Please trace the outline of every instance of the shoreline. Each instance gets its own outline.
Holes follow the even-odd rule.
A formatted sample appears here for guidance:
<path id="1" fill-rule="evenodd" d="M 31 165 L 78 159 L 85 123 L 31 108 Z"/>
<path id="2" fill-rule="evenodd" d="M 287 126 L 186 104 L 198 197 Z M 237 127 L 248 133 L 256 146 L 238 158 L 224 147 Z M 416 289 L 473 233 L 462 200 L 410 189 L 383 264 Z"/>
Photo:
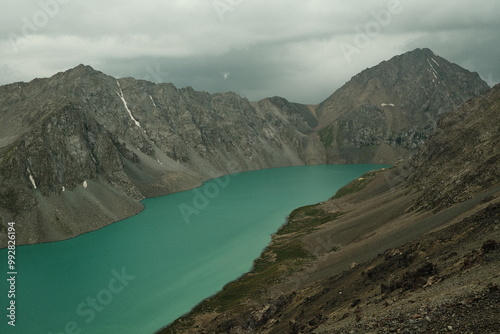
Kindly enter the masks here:
<path id="1" fill-rule="evenodd" d="M 331 200 L 338 193 L 361 179 L 364 180 L 389 169 L 395 166 L 387 167 L 388 165 L 380 164 L 380 166 L 386 166 L 368 172 L 351 181 L 326 200 L 318 203 L 306 205 L 292 210 L 286 218 L 285 222 L 276 232 L 271 235 L 271 241 L 262 251 L 260 256 L 254 260 L 251 269 L 236 279 L 228 283 L 218 292 L 202 300 L 188 312 L 154 332 L 154 334 L 172 333 L 168 329 L 178 322 L 182 322 L 193 314 L 196 314 L 198 310 L 204 308 L 206 303 L 212 303 L 215 298 L 224 293 L 234 285 L 241 284 L 244 280 L 252 279 L 263 272 L 262 263 L 268 262 L 269 258 L 268 253 L 273 251 L 276 248 L 281 248 L 289 243 L 296 252 L 301 253 L 302 245 L 295 245 L 297 234 L 303 233 L 303 228 L 297 229 L 293 228 L 291 233 L 288 228 L 297 221 L 304 212 L 319 206 L 323 205 Z M 304 248 L 304 252 L 298 263 L 299 267 L 295 274 L 299 273 L 315 262 L 315 259 L 311 257 L 312 253 L 308 251 Z M 327 218 L 335 219 L 342 215 L 343 213 L 331 215 L 327 213 Z M 315 222 L 305 228 L 314 227 L 317 223 Z"/>
<path id="2" fill-rule="evenodd" d="M 273 169 L 288 168 L 308 166 L 319 166 L 342 165 L 378 165 L 376 164 L 316 164 L 314 165 L 294 165 L 288 166 L 270 167 L 258 169 L 249 170 L 227 174 L 200 181 L 195 184 L 184 189 L 178 190 L 160 195 L 155 196 L 145 197 L 137 202 L 141 207 L 141 209 L 135 213 L 118 220 L 109 223 L 103 226 L 83 232 L 79 234 L 68 237 L 63 239 L 30 243 L 26 243 L 18 244 L 18 247 L 35 245 L 40 244 L 48 244 L 56 242 L 62 242 L 76 238 L 83 235 L 97 231 L 113 224 L 121 222 L 127 219 L 135 216 L 143 212 L 145 208 L 142 202 L 147 199 L 161 197 L 184 192 L 191 191 L 204 185 L 216 179 L 226 177 L 236 176 L 240 174 L 253 172 L 257 172 L 262 170 Z M 0 247 L 0 250 L 5 249 L 7 246 L 3 247 Z M 385 164 L 380 164 L 380 166 L 390 166 Z"/>
<path id="3" fill-rule="evenodd" d="M 466 216 L 471 214 L 485 206 L 482 202 L 500 192 L 500 185 L 491 187 L 481 192 L 469 200 L 446 209 L 435 215 L 428 213 L 404 213 L 404 208 L 408 207 L 419 194 L 399 185 L 400 171 L 395 167 L 384 172 L 377 171 L 364 186 L 353 193 L 335 199 L 299 208 L 293 211 L 286 223 L 272 237 L 271 243 L 266 247 L 255 261 L 251 271 L 224 286 L 220 292 L 204 300 L 186 314 L 156 331 L 155 334 L 197 332 L 195 328 L 204 328 L 208 325 L 221 324 L 228 319 L 235 319 L 236 323 L 243 321 L 257 312 L 262 305 L 279 305 L 281 300 L 288 298 L 299 291 L 331 277 L 341 277 L 346 273 L 370 263 L 391 249 L 401 247 L 420 239 L 427 234 L 447 228 Z M 308 210 L 316 217 L 323 215 L 325 222 L 320 221 L 310 222 L 314 227 L 306 225 L 296 230 L 286 231 L 287 227 L 304 219 L 314 219 L 306 214 Z M 285 245 L 296 246 L 294 257 L 280 259 L 280 252 Z M 381 215 L 371 222 L 362 224 L 367 214 L 375 215 L 385 210 L 393 217 Z M 357 179 L 342 189 L 352 187 L 356 189 L 356 184 L 365 181 Z M 407 220 L 404 224 L 393 224 L 400 219 Z M 393 200 L 387 202 L 387 196 L 392 196 Z M 280 233 L 283 229 L 286 233 Z"/>

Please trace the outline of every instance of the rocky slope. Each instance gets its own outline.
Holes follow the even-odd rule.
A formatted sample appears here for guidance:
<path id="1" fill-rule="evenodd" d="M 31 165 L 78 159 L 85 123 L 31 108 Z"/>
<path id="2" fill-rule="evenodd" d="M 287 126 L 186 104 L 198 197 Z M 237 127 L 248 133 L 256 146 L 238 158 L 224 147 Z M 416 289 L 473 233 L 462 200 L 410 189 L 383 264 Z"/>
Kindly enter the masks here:
<path id="1" fill-rule="evenodd" d="M 417 49 L 383 62 L 358 74 L 318 106 L 316 111 L 319 124 L 317 129 L 327 150 L 328 163 L 393 163 L 405 157 L 422 143 L 435 127 L 435 122 L 441 114 L 456 108 L 470 98 L 486 90 L 488 86 L 476 73 L 472 73 L 436 55 L 430 49 Z"/>
<path id="2" fill-rule="evenodd" d="M 170 84 L 157 84 L 131 78 L 117 79 L 82 65 L 47 79 L 36 79 L 29 83 L 16 83 L 0 87 L 0 217 L 2 221 L 16 221 L 18 228 L 17 241 L 21 244 L 60 240 L 81 234 L 135 214 L 142 210 L 141 199 L 191 188 L 208 179 L 230 173 L 265 168 L 308 164 L 365 162 L 376 163 L 393 163 L 420 145 L 434 126 L 437 116 L 486 89 L 486 84 L 477 76 L 435 55 L 429 50 L 417 49 L 362 72 L 318 106 L 307 106 L 276 97 L 251 102 L 233 93 L 212 94 L 194 91 L 191 87 L 179 89 Z M 0 233 L 0 247 L 4 246 L 5 235 Z"/>
<path id="3" fill-rule="evenodd" d="M 97 228 L 139 212 L 143 208 L 137 200 L 191 188 L 204 180 L 230 173 L 272 167 L 325 163 L 324 149 L 314 131 L 315 119 L 306 107 L 290 103 L 283 99 L 269 99 L 253 103 L 233 93 L 210 94 L 189 88 L 179 89 L 170 84 L 158 84 L 127 78 L 117 80 L 87 66 L 80 66 L 47 79 L 38 79 L 28 83 L 17 83 L 0 87 L 0 113 L 2 120 L 0 127 L 0 213 L 2 221 L 13 220 L 18 223 L 18 243 L 31 243 L 63 239 Z"/>
<path id="4" fill-rule="evenodd" d="M 500 167 L 500 84 L 459 108 L 440 117 L 437 129 L 413 157 L 388 170 L 368 173 L 343 188 L 329 201 L 297 209 L 290 215 L 288 223 L 275 234 L 272 242 L 255 262 L 252 272 L 229 284 L 219 293 L 198 305 L 192 312 L 164 329 L 160 333 L 446 333 L 500 333 L 498 305 L 500 298 Z"/>

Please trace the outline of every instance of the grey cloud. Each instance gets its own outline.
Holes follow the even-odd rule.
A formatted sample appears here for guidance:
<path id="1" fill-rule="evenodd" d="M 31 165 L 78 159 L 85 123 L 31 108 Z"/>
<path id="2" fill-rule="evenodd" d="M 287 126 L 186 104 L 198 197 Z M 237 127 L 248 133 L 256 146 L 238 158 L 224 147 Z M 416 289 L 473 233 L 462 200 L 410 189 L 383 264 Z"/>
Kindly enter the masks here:
<path id="1" fill-rule="evenodd" d="M 253 100 L 278 94 L 292 101 L 307 103 L 319 103 L 356 73 L 385 59 L 418 47 L 428 47 L 438 54 L 471 70 L 476 71 L 491 84 L 500 81 L 500 71 L 497 60 L 500 55 L 498 41 L 500 2 L 493 0 L 478 2 L 458 0 L 444 2 L 399 0 L 359 1 L 354 2 L 318 0 L 278 0 L 274 1 L 252 0 L 131 1 L 91 0 L 85 2 L 72 0 L 34 0 L 7 4 L 0 15 L 0 84 L 50 75 L 83 63 L 109 74 L 119 77 L 131 76 L 156 81 L 173 82 L 177 87 L 189 86 L 210 92 L 233 91 Z M 23 26 L 49 4 L 59 4 L 58 11 L 27 36 L 23 36 Z M 349 45 L 355 48 L 352 54 L 347 55 L 340 45 Z M 392 5 L 397 7 L 398 12 L 384 17 Z M 13 42 L 12 33 L 22 38 Z M 369 36 L 360 37 L 368 27 Z M 219 8 L 214 4 L 227 4 Z M 225 80 L 224 73 L 231 73 Z"/>

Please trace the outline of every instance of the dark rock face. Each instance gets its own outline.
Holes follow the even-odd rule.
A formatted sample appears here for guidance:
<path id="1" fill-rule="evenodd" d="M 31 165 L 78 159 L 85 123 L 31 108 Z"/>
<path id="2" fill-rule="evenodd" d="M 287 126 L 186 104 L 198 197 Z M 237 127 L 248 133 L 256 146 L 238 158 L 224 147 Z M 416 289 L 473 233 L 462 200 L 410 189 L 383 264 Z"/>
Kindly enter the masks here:
<path id="1" fill-rule="evenodd" d="M 325 163 L 324 149 L 313 130 L 315 118 L 305 106 L 290 103 L 283 99 L 268 99 L 253 103 L 233 93 L 210 94 L 195 91 L 191 88 L 178 89 L 170 84 L 155 84 L 128 78 L 116 80 L 87 66 L 80 66 L 47 79 L 38 79 L 28 83 L 11 84 L 0 88 L 0 112 L 5 122 L 1 125 L 0 152 L 1 213 L 9 220 L 17 220 L 20 232 L 17 239 L 21 244 L 62 239 L 99 227 L 141 211 L 138 201 L 145 197 L 170 193 L 194 187 L 204 180 L 230 173 L 272 167 Z"/>
<path id="2" fill-rule="evenodd" d="M 472 73 L 436 55 L 430 49 L 418 49 L 383 62 L 358 74 L 317 107 L 317 112 L 319 124 L 318 131 L 327 150 L 327 159 L 329 163 L 392 163 L 403 158 L 422 144 L 435 127 L 437 119 L 441 114 L 456 108 L 472 97 L 477 96 L 489 87 L 476 73 Z"/>
<path id="3" fill-rule="evenodd" d="M 474 99 L 467 102 L 458 109 L 444 115 L 440 119 L 436 130 L 421 148 L 416 155 L 403 164 L 410 186 L 423 192 L 414 205 L 413 209 L 440 211 L 470 198 L 480 191 L 497 184 L 500 179 L 500 170 L 497 165 L 500 160 L 500 129 L 498 125 L 499 117 L 500 85 L 498 85 Z"/>
<path id="4" fill-rule="evenodd" d="M 18 242 L 22 244 L 65 239 L 138 213 L 143 208 L 138 200 L 192 188 L 205 180 L 230 173 L 274 167 L 330 163 L 393 163 L 420 145 L 434 127 L 438 115 L 455 107 L 488 87 L 478 76 L 435 55 L 429 50 L 415 50 L 362 72 L 318 106 L 301 105 L 276 96 L 253 103 L 231 92 L 213 94 L 195 91 L 190 87 L 179 89 L 170 84 L 157 84 L 131 78 L 116 79 L 83 65 L 46 79 L 36 79 L 29 83 L 16 83 L 0 87 L 0 214 L 3 220 L 15 220 L 19 227 Z"/>

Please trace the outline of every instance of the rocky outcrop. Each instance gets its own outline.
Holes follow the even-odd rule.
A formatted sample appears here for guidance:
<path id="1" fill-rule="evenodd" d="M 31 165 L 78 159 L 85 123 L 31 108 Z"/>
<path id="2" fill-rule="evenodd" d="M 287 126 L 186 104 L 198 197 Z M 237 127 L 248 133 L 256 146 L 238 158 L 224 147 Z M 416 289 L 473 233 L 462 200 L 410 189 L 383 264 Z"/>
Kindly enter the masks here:
<path id="1" fill-rule="evenodd" d="M 499 167 L 500 155 L 500 130 L 497 121 L 500 110 L 499 104 L 500 98 L 500 86 L 497 86 L 476 98 L 469 101 L 455 111 L 445 114 L 439 119 L 437 129 L 425 143 L 421 150 L 401 167 L 409 175 L 408 180 L 410 186 L 423 192 L 414 204 L 413 209 L 439 211 L 471 198 L 479 192 L 496 184 L 500 181 L 500 171 Z"/>
<path id="2" fill-rule="evenodd" d="M 18 243 L 31 243 L 63 239 L 97 228 L 139 212 L 143 208 L 138 201 L 146 197 L 162 195 L 194 187 L 207 179 L 235 172 L 282 166 L 325 163 L 324 149 L 313 130 L 315 119 L 306 107 L 290 103 L 283 99 L 269 99 L 253 103 L 233 93 L 210 94 L 195 91 L 190 87 L 179 89 L 170 84 L 155 84 L 130 78 L 116 79 L 94 70 L 87 66 L 80 66 L 47 79 L 39 79 L 29 83 L 12 84 L 0 88 L 0 110 L 3 120 L 0 153 L 0 211 L 4 220 L 15 220 L 19 226 Z"/>
<path id="3" fill-rule="evenodd" d="M 472 73 L 436 55 L 430 49 L 417 49 L 383 62 L 358 74 L 317 107 L 318 125 L 317 129 L 327 150 L 327 162 L 332 163 L 393 163 L 407 156 L 422 144 L 435 127 L 438 117 L 442 114 L 458 107 L 471 98 L 488 89 L 488 85 L 476 73 Z"/>
<path id="4" fill-rule="evenodd" d="M 267 98 L 257 102 L 251 102 L 231 92 L 212 94 L 196 91 L 189 87 L 179 89 L 171 84 L 157 84 L 131 78 L 117 79 L 83 65 L 46 79 L 36 79 L 29 83 L 16 83 L 0 87 L 0 214 L 3 221 L 16 221 L 20 229 L 16 239 L 20 244 L 60 240 L 102 227 L 110 223 L 130 216 L 142 210 L 141 199 L 184 190 L 198 185 L 205 180 L 230 173 L 274 167 L 330 163 L 394 163 L 418 147 L 433 129 L 438 116 L 483 91 L 487 86 L 479 77 L 435 55 L 429 50 L 417 49 L 362 72 L 317 107 L 290 102 L 280 97 Z"/>

